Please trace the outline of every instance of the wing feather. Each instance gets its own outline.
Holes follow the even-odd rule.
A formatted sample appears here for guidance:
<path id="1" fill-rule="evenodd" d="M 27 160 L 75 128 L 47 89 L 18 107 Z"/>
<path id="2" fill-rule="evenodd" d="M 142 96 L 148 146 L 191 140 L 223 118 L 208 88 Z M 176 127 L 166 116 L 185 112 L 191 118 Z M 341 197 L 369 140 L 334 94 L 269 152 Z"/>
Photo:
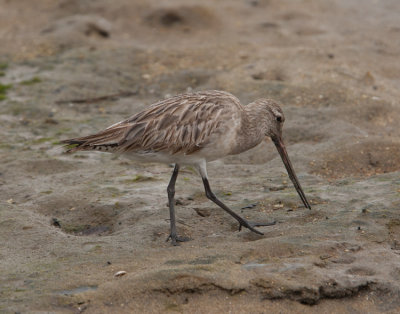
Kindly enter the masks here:
<path id="1" fill-rule="evenodd" d="M 213 133 L 217 132 L 224 123 L 221 119 L 222 113 L 226 118 L 232 116 L 243 109 L 238 99 L 229 93 L 217 91 L 207 91 L 195 93 L 178 95 L 158 102 L 143 111 L 104 130 L 96 134 L 84 137 L 67 140 L 62 142 L 78 145 L 68 151 L 97 149 L 103 145 L 110 151 L 123 153 L 133 151 L 151 151 L 156 152 L 161 151 L 172 154 L 180 153 L 189 154 L 196 152 L 205 146 Z"/>

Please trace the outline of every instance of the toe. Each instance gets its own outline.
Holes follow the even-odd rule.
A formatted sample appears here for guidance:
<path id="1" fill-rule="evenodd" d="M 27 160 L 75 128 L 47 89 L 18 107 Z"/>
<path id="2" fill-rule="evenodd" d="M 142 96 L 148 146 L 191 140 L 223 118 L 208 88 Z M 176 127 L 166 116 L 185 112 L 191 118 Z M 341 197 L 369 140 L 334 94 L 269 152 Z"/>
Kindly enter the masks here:
<path id="1" fill-rule="evenodd" d="M 190 240 L 190 238 L 176 235 L 177 234 L 173 235 L 170 234 L 166 240 L 167 243 L 171 238 L 171 244 L 174 246 L 178 246 L 180 245 L 179 242 L 185 242 Z"/>

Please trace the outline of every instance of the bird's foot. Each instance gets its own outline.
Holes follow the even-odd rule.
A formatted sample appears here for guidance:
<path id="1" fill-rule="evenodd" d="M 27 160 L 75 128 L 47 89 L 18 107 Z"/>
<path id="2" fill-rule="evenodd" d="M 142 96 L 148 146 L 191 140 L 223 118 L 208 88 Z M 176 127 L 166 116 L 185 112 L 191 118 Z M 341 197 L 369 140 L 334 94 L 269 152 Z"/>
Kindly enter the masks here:
<path id="1" fill-rule="evenodd" d="M 250 222 L 245 220 L 242 222 L 238 222 L 240 223 L 239 227 L 239 231 L 241 231 L 242 227 L 248 228 L 248 229 L 257 234 L 262 235 L 264 234 L 253 227 L 267 226 L 271 226 L 276 224 L 276 221 L 266 222 Z"/>
<path id="2" fill-rule="evenodd" d="M 179 236 L 176 234 L 171 234 L 167 237 L 166 242 L 168 242 L 171 238 L 171 244 L 174 246 L 178 246 L 180 245 L 179 242 L 185 242 L 190 240 L 190 238 L 188 237 Z"/>

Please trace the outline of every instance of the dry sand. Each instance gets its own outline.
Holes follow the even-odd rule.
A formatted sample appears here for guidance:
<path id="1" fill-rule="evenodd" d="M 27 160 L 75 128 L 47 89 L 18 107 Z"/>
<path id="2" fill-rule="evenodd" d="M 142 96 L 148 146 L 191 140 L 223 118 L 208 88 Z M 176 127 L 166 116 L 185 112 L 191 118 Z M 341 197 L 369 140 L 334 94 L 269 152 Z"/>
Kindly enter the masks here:
<path id="1" fill-rule="evenodd" d="M 349 0 L 323 1 L 316 0 L 166 1 L 97 0 L 23 1 L 0 0 L 0 165 L 0 313 L 173 313 L 398 313 L 400 309 L 400 128 L 400 46 L 399 1 Z M 259 236 L 238 228 L 234 220 L 205 198 L 200 178 L 190 167 L 182 171 L 177 182 L 177 204 L 178 232 L 193 239 L 177 248 L 165 242 L 169 229 L 166 186 L 173 168 L 167 165 L 139 164 L 104 153 L 84 153 L 65 155 L 57 143 L 60 139 L 89 134 L 131 115 L 161 98 L 186 90 L 220 89 L 235 93 L 245 104 L 259 97 L 270 97 L 282 101 L 286 119 L 284 134 L 290 157 L 314 209 L 305 209 L 289 181 L 280 158 L 270 142 L 243 154 L 209 164 L 210 182 L 217 195 L 237 212 L 252 220 L 278 220 L 275 226 L 260 228 L 266 235 Z M 113 277 L 117 271 L 127 271 L 123 277 Z M 241 209 L 250 204 L 257 204 L 254 208 Z"/>

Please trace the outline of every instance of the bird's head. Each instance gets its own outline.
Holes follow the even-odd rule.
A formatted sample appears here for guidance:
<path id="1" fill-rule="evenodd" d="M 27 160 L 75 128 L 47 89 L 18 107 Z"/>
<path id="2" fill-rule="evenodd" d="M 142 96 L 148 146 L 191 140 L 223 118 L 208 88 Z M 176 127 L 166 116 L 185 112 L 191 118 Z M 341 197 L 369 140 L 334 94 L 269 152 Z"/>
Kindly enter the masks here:
<path id="1" fill-rule="evenodd" d="M 263 129 L 265 136 L 270 137 L 272 140 L 282 138 L 282 130 L 283 124 L 285 120 L 285 117 L 281 108 L 279 104 L 275 101 L 271 99 L 260 99 L 256 101 L 261 111 L 260 114 L 264 116 L 263 123 L 264 121 Z"/>
<path id="2" fill-rule="evenodd" d="M 283 139 L 282 134 L 283 124 L 285 120 L 285 117 L 281 108 L 279 104 L 273 100 L 269 99 L 260 99 L 256 101 L 255 100 L 254 105 L 257 109 L 257 114 L 259 114 L 261 118 L 262 124 L 262 130 L 265 136 L 271 138 L 277 149 L 287 170 L 288 174 L 304 204 L 307 208 L 312 209 L 302 189 L 289 158 Z"/>

